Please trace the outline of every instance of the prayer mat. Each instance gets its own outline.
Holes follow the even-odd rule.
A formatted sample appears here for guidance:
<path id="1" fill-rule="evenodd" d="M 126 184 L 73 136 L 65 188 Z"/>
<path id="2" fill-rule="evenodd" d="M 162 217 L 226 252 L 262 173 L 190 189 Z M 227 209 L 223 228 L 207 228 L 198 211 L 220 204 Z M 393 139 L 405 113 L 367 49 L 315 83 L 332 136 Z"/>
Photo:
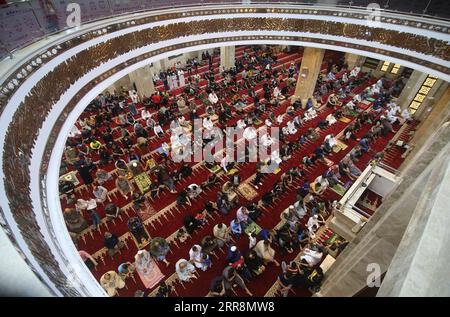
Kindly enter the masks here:
<path id="1" fill-rule="evenodd" d="M 333 186 L 330 188 L 339 195 L 342 196 L 343 196 L 347 190 L 346 188 L 339 184 L 337 184 Z"/>
<path id="2" fill-rule="evenodd" d="M 149 170 L 153 170 L 157 165 L 155 160 L 151 157 L 147 160 L 146 165 L 147 169 Z"/>
<path id="3" fill-rule="evenodd" d="M 348 123 L 352 120 L 351 119 L 346 117 L 343 117 L 338 120 L 344 123 Z"/>
<path id="4" fill-rule="evenodd" d="M 348 181 L 344 184 L 344 188 L 348 189 L 349 188 L 352 186 L 353 182 L 354 181 Z"/>
<path id="5" fill-rule="evenodd" d="M 276 168 L 273 172 L 273 174 L 278 174 L 281 170 L 281 168 L 277 167 L 279 168 Z"/>
<path id="6" fill-rule="evenodd" d="M 138 242 L 135 236 L 132 233 L 131 235 L 138 249 L 143 249 L 149 245 L 151 240 L 151 237 L 148 232 L 144 225 L 143 228 L 143 229 L 149 238 L 147 241 L 144 237 L 142 240 L 143 241 Z"/>
<path id="7" fill-rule="evenodd" d="M 227 175 L 233 175 L 238 172 L 239 172 L 239 170 L 235 168 L 232 168 L 232 169 L 228 171 Z"/>
<path id="8" fill-rule="evenodd" d="M 139 216 L 142 221 L 143 222 L 144 222 L 152 216 L 157 213 L 155 209 L 150 205 L 149 204 L 142 209 L 137 212 Z"/>
<path id="9" fill-rule="evenodd" d="M 74 186 L 78 186 L 80 183 L 77 178 L 76 175 L 77 171 L 72 171 L 68 173 L 63 175 L 58 179 L 61 180 L 72 182 Z"/>
<path id="10" fill-rule="evenodd" d="M 150 186 L 152 183 L 146 172 L 139 174 L 133 178 L 136 184 L 141 192 L 141 193 L 145 193 L 150 190 Z"/>
<path id="11" fill-rule="evenodd" d="M 256 222 L 253 222 L 249 224 L 244 231 L 247 235 L 249 235 L 253 233 L 259 234 L 260 233 L 262 229 L 261 228 Z"/>
<path id="12" fill-rule="evenodd" d="M 257 191 L 254 188 L 254 187 L 247 183 L 243 183 L 238 186 L 238 192 L 246 199 L 250 201 L 251 201 L 257 197 L 258 195 Z"/>
<path id="13" fill-rule="evenodd" d="M 206 168 L 213 173 L 217 174 L 218 173 L 222 170 L 221 169 L 219 165 L 215 165 L 211 168 Z"/>
<path id="14" fill-rule="evenodd" d="M 363 101 L 358 104 L 358 106 L 359 108 L 363 110 L 364 110 L 368 109 L 371 104 L 372 103 L 366 100 Z"/>
<path id="15" fill-rule="evenodd" d="M 335 233 L 334 232 L 328 240 L 327 239 L 327 244 L 331 244 L 337 240 L 338 239 L 338 235 Z"/>
<path id="16" fill-rule="evenodd" d="M 339 140 L 337 140 L 336 144 L 333 148 L 333 152 L 336 153 L 340 152 L 341 150 L 345 150 L 348 146 Z"/>

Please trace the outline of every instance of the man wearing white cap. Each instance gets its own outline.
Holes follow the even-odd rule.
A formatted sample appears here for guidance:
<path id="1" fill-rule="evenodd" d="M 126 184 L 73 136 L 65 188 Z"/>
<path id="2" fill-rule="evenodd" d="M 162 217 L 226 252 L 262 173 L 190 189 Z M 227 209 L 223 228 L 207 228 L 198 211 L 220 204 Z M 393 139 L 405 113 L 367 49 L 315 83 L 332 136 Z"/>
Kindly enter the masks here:
<path id="1" fill-rule="evenodd" d="M 310 217 L 307 223 L 307 227 L 311 235 L 312 234 L 320 227 L 320 225 L 324 223 L 324 219 L 321 216 L 316 214 L 316 215 Z M 319 216 L 323 219 L 319 220 Z"/>

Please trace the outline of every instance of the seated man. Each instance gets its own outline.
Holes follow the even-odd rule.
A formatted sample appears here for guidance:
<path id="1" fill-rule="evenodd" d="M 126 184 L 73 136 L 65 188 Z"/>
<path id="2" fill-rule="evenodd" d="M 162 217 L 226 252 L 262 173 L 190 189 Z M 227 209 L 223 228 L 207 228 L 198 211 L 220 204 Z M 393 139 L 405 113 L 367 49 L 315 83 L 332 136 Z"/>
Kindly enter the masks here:
<path id="1" fill-rule="evenodd" d="M 223 275 L 224 285 L 226 291 L 229 292 L 233 285 L 237 284 L 238 285 L 243 289 L 244 289 L 246 293 L 250 296 L 254 295 L 248 290 L 242 277 L 238 274 L 237 275 L 236 269 L 231 266 L 227 266 L 223 271 Z"/>
<path id="2" fill-rule="evenodd" d="M 317 265 L 321 260 L 323 256 L 323 254 L 321 251 L 314 248 L 304 248 L 306 249 L 302 252 L 304 253 L 300 258 L 301 260 L 305 260 L 311 268 Z"/>
<path id="3" fill-rule="evenodd" d="M 241 253 L 237 248 L 237 247 L 233 245 L 233 246 L 230 247 L 227 253 L 226 260 L 226 261 L 229 265 L 233 266 L 234 263 L 242 259 L 243 258 Z"/>
<path id="4" fill-rule="evenodd" d="M 223 214 L 228 214 L 232 207 L 229 201 L 228 200 L 226 195 L 219 191 L 217 194 L 217 201 L 216 199 L 217 209 Z"/>
<path id="5" fill-rule="evenodd" d="M 360 147 L 363 152 L 367 153 L 369 149 L 369 143 L 367 139 L 368 138 L 362 138 L 359 142 Z"/>
<path id="6" fill-rule="evenodd" d="M 234 189 L 234 186 L 232 182 L 230 181 L 228 181 L 224 183 L 222 187 L 222 192 L 226 197 L 231 206 L 236 205 L 239 199 L 239 198 Z"/>
<path id="7" fill-rule="evenodd" d="M 190 199 L 193 199 L 199 196 L 202 192 L 202 190 L 200 186 L 196 184 L 190 184 L 187 188 L 186 190 L 188 195 Z"/>
<path id="8" fill-rule="evenodd" d="M 313 119 L 317 117 L 317 113 L 314 107 L 312 107 L 308 109 L 305 113 L 305 120 L 309 120 Z"/>
<path id="9" fill-rule="evenodd" d="M 212 237 L 209 235 L 208 235 L 204 237 L 201 242 L 201 246 L 204 253 L 209 254 L 211 254 L 218 246 L 217 240 Z"/>
<path id="10" fill-rule="evenodd" d="M 329 183 L 327 179 L 321 175 L 319 175 L 311 185 L 311 188 L 314 194 L 321 195 L 323 194 L 328 187 L 329 185 Z"/>
<path id="11" fill-rule="evenodd" d="M 230 233 L 231 228 L 227 227 L 224 223 L 220 223 L 216 225 L 215 225 L 213 229 L 213 234 L 216 239 L 217 244 L 220 248 L 230 241 L 231 238 L 229 233 Z"/>
<path id="12" fill-rule="evenodd" d="M 202 188 L 205 189 L 212 187 L 215 185 L 218 179 L 217 175 L 215 173 L 211 173 L 208 177 L 206 181 L 202 183 Z"/>
<path id="13" fill-rule="evenodd" d="M 296 134 L 297 132 L 297 130 L 293 121 L 288 121 L 287 126 L 287 132 L 290 134 Z"/>
<path id="14" fill-rule="evenodd" d="M 118 237 L 115 235 L 109 232 L 105 232 L 104 245 L 108 250 L 108 254 L 112 257 L 113 256 L 118 252 L 120 252 L 120 250 L 123 246 L 123 243 L 119 241 Z"/>
<path id="15" fill-rule="evenodd" d="M 244 256 L 244 262 L 246 266 L 250 271 L 252 275 L 256 276 L 259 275 L 265 271 L 264 261 L 257 254 L 254 250 L 249 250 Z"/>
<path id="16" fill-rule="evenodd" d="M 328 147 L 332 149 L 333 147 L 337 145 L 337 141 L 334 135 L 332 134 L 330 134 L 326 136 L 324 140 L 328 145 Z"/>
<path id="17" fill-rule="evenodd" d="M 240 223 L 239 219 L 236 218 L 231 221 L 230 226 L 232 234 L 238 237 L 242 234 L 242 227 Z"/>
<path id="18" fill-rule="evenodd" d="M 234 167 L 235 163 L 229 155 L 228 154 L 221 160 L 221 164 L 220 165 L 225 172 L 226 173 L 227 173 Z"/>
<path id="19" fill-rule="evenodd" d="M 188 206 L 192 206 L 192 203 L 190 199 L 187 191 L 186 190 L 182 190 L 179 194 L 177 198 L 177 204 L 181 206 L 185 205 L 186 203 Z"/>
<path id="20" fill-rule="evenodd" d="M 313 236 L 315 231 L 320 227 L 320 225 L 325 223 L 325 222 L 322 216 L 317 214 L 312 216 L 308 219 L 308 221 L 306 227 L 307 227 L 309 231 L 311 236 Z"/>
<path id="21" fill-rule="evenodd" d="M 337 122 L 337 121 L 333 114 L 331 112 L 326 118 L 325 120 L 327 121 L 329 125 L 331 125 Z"/>
<path id="22" fill-rule="evenodd" d="M 200 221 L 193 216 L 192 215 L 188 215 L 184 217 L 183 222 L 187 233 L 190 234 L 194 232 L 197 228 L 201 226 L 201 221 Z"/>
<path id="23" fill-rule="evenodd" d="M 247 208 L 243 206 L 237 210 L 236 216 L 240 223 L 242 228 L 245 230 L 249 223 L 253 222 L 252 221 L 249 216 L 249 212 Z"/>

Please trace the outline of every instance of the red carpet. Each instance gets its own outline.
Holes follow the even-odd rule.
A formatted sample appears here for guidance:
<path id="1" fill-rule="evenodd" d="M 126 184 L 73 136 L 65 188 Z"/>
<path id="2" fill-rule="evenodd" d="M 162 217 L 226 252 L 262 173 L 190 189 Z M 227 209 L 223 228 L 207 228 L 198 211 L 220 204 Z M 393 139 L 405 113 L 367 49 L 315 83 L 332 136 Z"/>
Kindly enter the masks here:
<path id="1" fill-rule="evenodd" d="M 216 201 L 217 193 L 227 178 L 222 176 L 215 188 L 202 193 L 189 208 L 175 206 L 161 217 L 145 227 L 152 237 L 158 236 L 167 238 L 183 226 L 182 219 L 188 213 L 195 214 L 198 210 L 202 210 L 206 200 Z M 281 175 L 292 167 L 300 165 L 302 157 L 313 152 L 316 147 L 320 145 L 326 135 L 332 133 L 336 135 L 345 129 L 348 123 L 338 122 L 320 132 L 320 138 L 315 142 L 308 141 L 294 153 L 289 161 L 280 164 L 281 172 L 265 176 L 258 191 L 259 195 L 251 202 L 258 202 L 262 194 L 272 189 L 274 183 L 280 179 Z M 236 214 L 236 208 L 226 216 L 215 214 L 212 219 L 183 243 L 172 244 L 167 259 L 172 264 L 168 267 L 161 262 L 157 263 L 162 271 L 168 278 L 175 272 L 174 265 L 180 258 L 188 258 L 188 250 L 206 235 L 211 235 L 213 226 L 220 221 L 229 224 Z M 225 266 L 225 250 L 218 250 L 212 258 L 213 266 L 205 272 L 199 272 L 200 279 L 182 285 L 178 282 L 173 285 L 178 296 L 205 296 L 209 291 L 210 281 L 216 276 L 220 275 Z M 78 241 L 78 249 L 94 254 L 103 248 L 103 236 L 106 230 L 121 236 L 128 232 L 127 225 L 128 216 L 134 216 L 135 212 L 130 208 L 127 215 L 123 214 L 121 218 L 108 223 L 108 228 L 102 224 L 99 230 L 91 230 Z M 263 214 L 257 221 L 262 228 L 273 229 L 280 221 L 280 212 L 295 202 L 297 189 L 304 182 L 297 180 L 271 206 L 263 209 Z M 128 261 L 133 262 L 138 249 L 130 237 L 121 253 L 112 260 L 106 253 L 103 257 L 104 263 L 100 260 L 93 274 L 98 280 L 106 271 L 115 270 L 122 263 Z M 270 264 L 263 274 L 246 284 L 254 296 L 264 296 L 276 281 L 280 268 Z M 371 145 L 371 150 L 362 156 L 357 164 L 360 169 L 364 169 L 375 152 L 382 151 L 394 136 L 391 132 L 388 136 L 376 139 Z M 176 185 L 178 191 L 192 183 L 200 184 L 208 177 L 209 171 L 203 166 L 193 163 L 193 174 Z M 309 127 L 315 128 L 319 121 L 334 111 L 328 108 L 322 108 L 318 117 L 308 122 L 298 130 L 296 134 L 286 138 L 287 141 L 297 140 Z M 133 278 L 126 281 L 126 289 L 119 290 L 119 296 L 132 296 L 137 289 L 145 290 L 137 274 Z M 152 207 L 158 211 L 174 203 L 176 196 L 165 190 L 158 199 L 151 203 Z M 255 174 L 256 163 L 240 163 L 238 167 L 242 183 Z M 393 147 L 386 155 L 384 162 L 393 167 L 398 168 L 402 161 L 401 154 Z M 281 53 L 278 57 L 278 66 L 287 68 L 292 61 L 300 62 L 301 57 L 298 53 L 290 54 Z M 317 161 L 315 165 L 306 170 L 307 178 L 310 182 L 326 170 L 327 166 Z M 358 142 L 350 140 L 346 149 L 326 157 L 337 164 Z M 169 142 L 167 135 L 162 138 L 152 138 L 147 150 L 138 154 L 141 156 L 155 151 L 163 141 Z M 243 236 L 236 240 L 236 245 L 243 254 L 248 248 L 248 238 Z M 278 262 L 293 260 L 299 251 L 281 257 L 277 245 L 275 247 Z M 112 195 L 113 202 L 119 206 L 124 206 L 131 202 L 123 199 L 121 195 Z M 277 109 L 271 109 L 276 116 L 285 112 L 290 101 L 284 101 Z M 341 197 L 331 190 L 327 190 L 321 199 L 338 199 Z M 356 134 L 359 139 L 372 127 L 368 124 L 361 127 Z M 89 190 L 79 191 L 76 197 L 92 198 L 91 187 Z M 319 238 L 317 242 L 325 242 L 332 233 L 328 228 Z M 295 296 L 310 296 L 309 290 L 304 289 L 295 289 Z M 214 67 L 216 81 L 223 79 L 218 73 L 218 57 L 215 57 Z M 353 93 L 358 93 L 371 84 L 373 80 L 355 88 Z M 338 59 L 341 53 L 327 52 L 327 59 Z M 103 185 L 109 190 L 115 189 L 114 179 Z M 239 58 L 247 47 L 236 47 L 236 56 Z M 235 291 L 237 296 L 248 296 L 238 287 Z M 98 212 L 101 217 L 105 216 L 103 207 L 99 206 Z M 111 164 L 104 168 L 108 171 L 113 171 L 115 165 Z M 240 205 L 248 204 L 244 197 L 240 196 Z M 180 165 L 173 163 L 169 166 L 172 171 Z M 199 72 L 207 71 L 208 66 L 199 67 Z M 182 91 L 178 88 L 170 92 L 175 95 Z M 409 124 L 405 130 L 413 129 L 415 124 Z M 236 115 L 229 125 L 238 120 L 240 116 Z M 269 115 L 268 110 L 262 117 L 262 122 Z M 256 91 L 262 88 L 262 82 L 255 87 Z M 65 199 L 61 201 L 62 209 L 66 207 Z M 196 104 L 201 105 L 201 100 L 195 100 Z M 406 138 L 407 131 L 400 136 Z M 202 115 L 204 109 L 197 112 Z M 298 110 L 297 114 L 301 113 L 305 110 Z M 202 86 L 207 83 L 203 79 Z M 289 120 L 285 117 L 284 124 Z M 164 89 L 159 84 L 158 89 Z M 243 89 L 240 94 L 246 94 Z M 90 115 L 86 112 L 83 116 Z M 94 161 L 99 158 L 93 157 Z M 393 128 L 398 130 L 399 126 Z"/>

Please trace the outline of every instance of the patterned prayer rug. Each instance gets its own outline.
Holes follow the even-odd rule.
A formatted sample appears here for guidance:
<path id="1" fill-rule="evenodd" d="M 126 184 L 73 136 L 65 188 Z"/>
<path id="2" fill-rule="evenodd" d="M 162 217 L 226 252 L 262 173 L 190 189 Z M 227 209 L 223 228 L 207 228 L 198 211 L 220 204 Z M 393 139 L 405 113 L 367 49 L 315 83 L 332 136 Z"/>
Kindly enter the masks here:
<path id="1" fill-rule="evenodd" d="M 250 201 L 256 198 L 258 195 L 257 191 L 249 184 L 245 183 L 238 185 L 238 190 L 241 195 L 246 199 Z"/>
<path id="2" fill-rule="evenodd" d="M 58 179 L 71 182 L 76 186 L 78 186 L 80 183 L 76 177 L 77 171 L 72 171 L 68 173 L 63 175 Z"/>
<path id="3" fill-rule="evenodd" d="M 259 234 L 262 229 L 261 228 L 256 222 L 253 222 L 249 224 L 244 231 L 245 231 L 246 234 L 249 235 L 253 233 Z"/>
<path id="4" fill-rule="evenodd" d="M 344 195 L 347 189 L 341 185 L 339 184 L 337 184 L 335 185 L 334 186 L 330 188 L 339 195 L 342 196 Z"/>
<path id="5" fill-rule="evenodd" d="M 152 183 L 150 178 L 149 178 L 148 174 L 144 172 L 134 177 L 134 180 L 136 184 L 141 192 L 142 193 L 146 193 L 150 188 L 151 183 Z"/>

